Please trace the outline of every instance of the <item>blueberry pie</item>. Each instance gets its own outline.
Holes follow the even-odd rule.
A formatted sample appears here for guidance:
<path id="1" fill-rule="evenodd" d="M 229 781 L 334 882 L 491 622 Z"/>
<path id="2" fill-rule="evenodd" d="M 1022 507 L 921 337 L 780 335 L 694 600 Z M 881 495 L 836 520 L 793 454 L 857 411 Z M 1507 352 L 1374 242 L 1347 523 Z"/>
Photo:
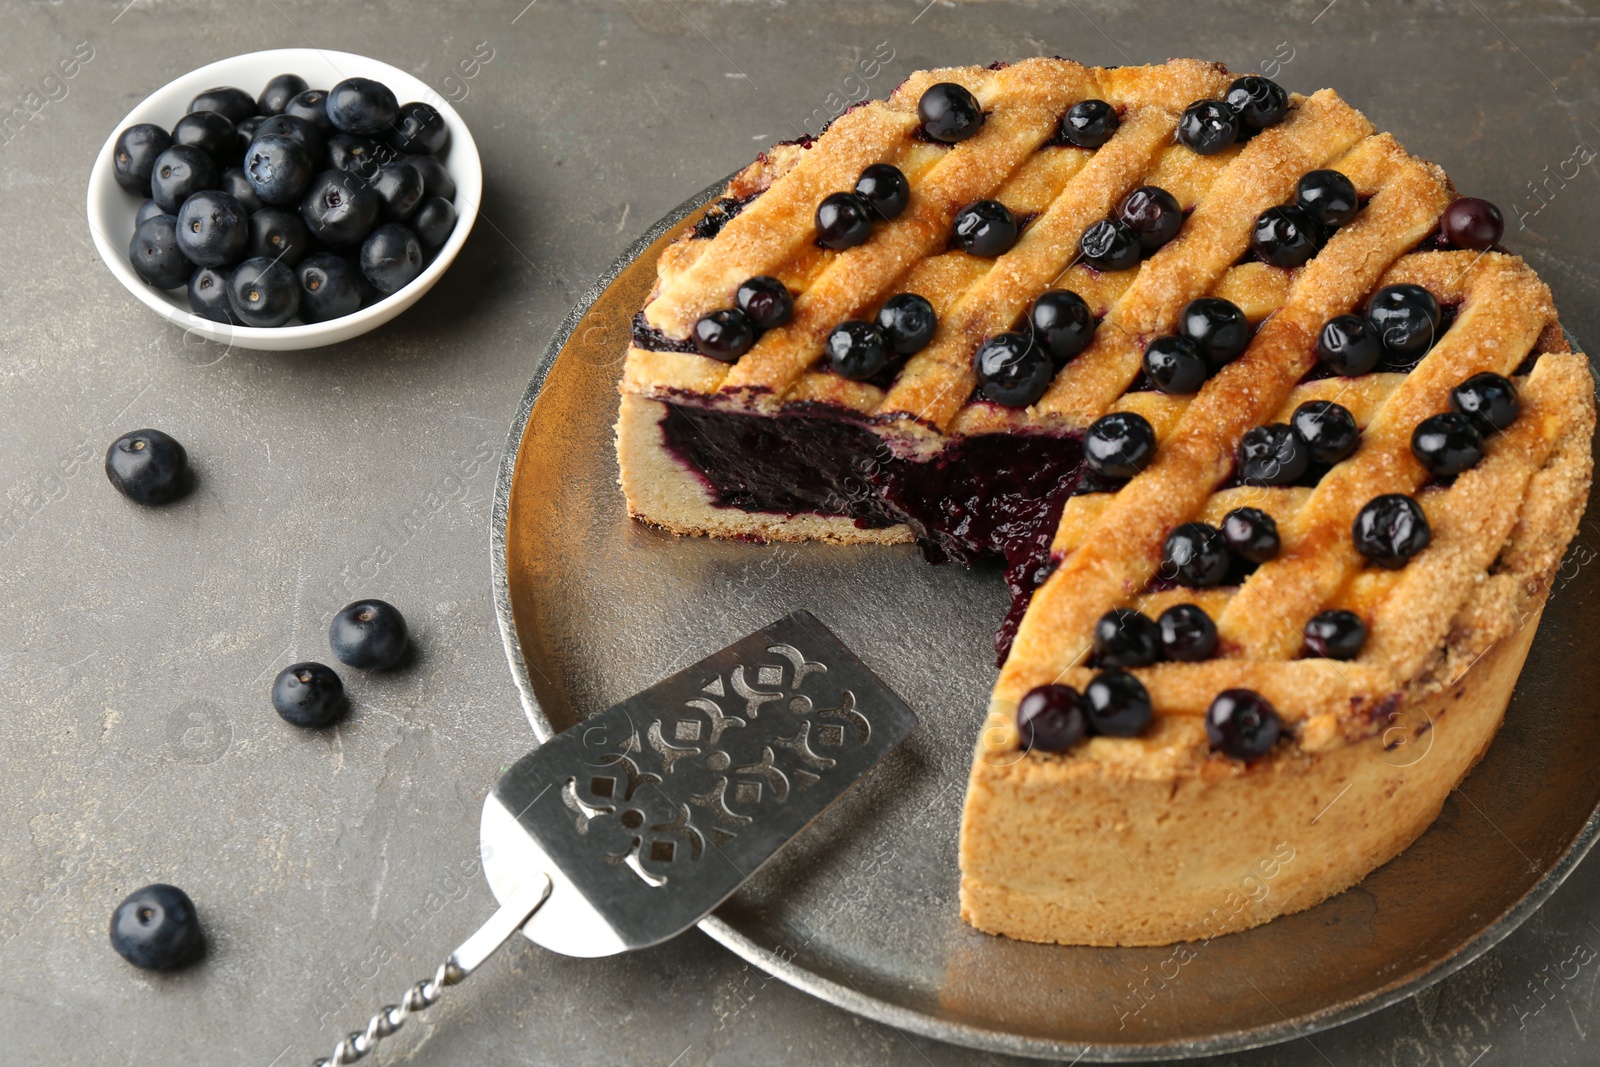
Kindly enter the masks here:
<path id="1" fill-rule="evenodd" d="M 1412 157 L 1329 89 L 1306 96 L 1196 60 L 1110 70 L 1036 60 L 915 73 L 887 99 L 849 109 L 818 139 L 777 145 L 736 176 L 698 222 L 664 252 L 626 357 L 617 439 L 622 485 L 633 516 L 684 535 L 918 545 L 931 562 L 1002 559 L 1014 606 L 995 639 L 1001 670 L 978 740 L 961 831 L 962 916 L 978 929 L 1038 942 L 1156 945 L 1240 930 L 1310 906 L 1356 882 L 1416 839 L 1494 736 L 1590 486 L 1594 387 L 1585 357 L 1569 350 L 1547 288 L 1521 259 L 1501 249 L 1502 215 L 1488 202 L 1457 197 L 1442 169 Z"/>

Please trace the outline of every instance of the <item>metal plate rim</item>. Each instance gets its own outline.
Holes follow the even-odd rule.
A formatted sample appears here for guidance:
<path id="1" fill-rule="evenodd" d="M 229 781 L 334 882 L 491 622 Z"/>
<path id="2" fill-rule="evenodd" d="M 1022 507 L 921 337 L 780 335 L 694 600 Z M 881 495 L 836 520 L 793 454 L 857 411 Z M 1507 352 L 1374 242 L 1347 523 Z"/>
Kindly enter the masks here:
<path id="1" fill-rule="evenodd" d="M 1076 1062 L 1137 1062 L 1160 1058 L 1191 1059 L 1266 1046 L 1313 1034 L 1364 1017 L 1415 995 L 1471 964 L 1518 928 L 1554 893 L 1600 839 L 1600 809 L 1598 805 L 1567 849 L 1521 899 L 1442 962 L 1409 979 L 1307 1015 L 1274 1024 L 1187 1041 L 1161 1044 L 1083 1045 L 1025 1036 L 944 1019 L 865 994 L 772 953 L 713 914 L 698 925 L 705 934 L 744 960 L 792 986 L 844 1010 L 902 1030 L 965 1047 L 1038 1059 L 1072 1059 Z M 542 743 L 556 732 L 537 700 L 517 634 L 511 601 L 507 533 L 513 477 L 528 424 L 550 369 L 579 324 L 613 281 L 661 236 L 720 193 L 730 179 L 723 178 L 694 195 L 643 232 L 596 278 L 558 325 L 545 348 L 513 416 L 497 470 L 490 533 L 491 586 L 498 629 L 523 710 L 535 737 Z"/>

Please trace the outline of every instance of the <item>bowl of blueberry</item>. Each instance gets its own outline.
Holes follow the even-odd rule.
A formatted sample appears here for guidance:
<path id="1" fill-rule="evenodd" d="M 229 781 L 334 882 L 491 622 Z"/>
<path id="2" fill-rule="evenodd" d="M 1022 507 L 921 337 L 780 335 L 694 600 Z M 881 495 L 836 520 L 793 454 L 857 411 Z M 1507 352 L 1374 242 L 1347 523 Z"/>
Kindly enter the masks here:
<path id="1" fill-rule="evenodd" d="M 307 349 L 345 341 L 390 320 L 424 296 L 449 266 L 470 233 L 481 200 L 482 172 L 475 141 L 456 111 L 419 79 L 386 63 L 353 54 L 312 49 L 277 49 L 233 57 L 202 67 L 171 82 L 142 101 L 111 134 L 95 161 L 88 188 L 88 220 L 103 262 L 135 297 L 187 332 L 221 343 L 268 350 Z"/>

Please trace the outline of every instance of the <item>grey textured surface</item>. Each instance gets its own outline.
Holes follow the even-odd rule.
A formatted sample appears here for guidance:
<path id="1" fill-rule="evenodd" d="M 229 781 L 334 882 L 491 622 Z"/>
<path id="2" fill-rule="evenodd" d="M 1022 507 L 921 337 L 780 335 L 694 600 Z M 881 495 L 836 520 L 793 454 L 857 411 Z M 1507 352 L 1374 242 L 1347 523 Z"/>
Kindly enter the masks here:
<path id="1" fill-rule="evenodd" d="M 585 284 L 652 220 L 771 140 L 812 129 L 861 86 L 852 65 L 884 41 L 895 57 L 864 89 L 879 96 L 914 68 L 1054 52 L 1102 64 L 1204 55 L 1246 70 L 1276 57 L 1290 89 L 1332 85 L 1413 151 L 1444 163 L 1459 187 L 1506 208 L 1511 244 L 1551 281 L 1567 327 L 1580 339 L 1600 336 L 1593 152 L 1600 141 L 1599 15 L 1573 3 L 1297 4 L 836 5 L 428 4 L 400 13 L 282 0 L 255 5 L 115 1 L 97 5 L 5 5 L 7 121 L 0 130 L 0 549 L 0 602 L 7 610 L 0 790 L 0 1030 L 4 1063 L 303 1063 L 419 976 L 491 911 L 475 862 L 478 803 L 500 769 L 532 743 L 494 633 L 485 557 L 491 476 L 505 428 L 543 341 Z M 189 341 L 136 304 L 98 263 L 83 227 L 82 198 L 92 154 L 134 101 L 180 72 L 239 51 L 310 43 L 373 55 L 411 70 L 456 103 L 478 137 L 486 171 L 485 212 L 460 259 L 436 290 L 398 321 L 349 345 L 300 355 L 229 352 Z M 1004 1063 L 846 1016 L 751 970 L 696 933 L 657 950 L 600 961 L 565 960 L 518 942 L 393 1043 L 381 1063 Z M 1600 971 L 1600 868 L 1591 860 L 1528 924 L 1480 962 L 1414 1001 L 1312 1039 L 1215 1061 L 1242 1065 L 1595 1063 Z M 405 609 L 417 633 L 415 662 L 391 675 L 350 677 L 355 712 L 336 733 L 289 731 L 265 704 L 271 674 L 296 658 L 325 658 L 328 615 L 355 595 L 381 595 Z M 212 946 L 198 967 L 156 979 L 132 971 L 105 946 L 107 914 L 126 891 L 154 879 L 184 885 L 205 915 Z M 189 447 L 201 484 L 184 504 L 153 511 L 131 508 L 104 483 L 99 456 L 116 433 L 147 424 L 170 431 Z M 85 41 L 94 53 L 71 80 L 45 79 Z"/>

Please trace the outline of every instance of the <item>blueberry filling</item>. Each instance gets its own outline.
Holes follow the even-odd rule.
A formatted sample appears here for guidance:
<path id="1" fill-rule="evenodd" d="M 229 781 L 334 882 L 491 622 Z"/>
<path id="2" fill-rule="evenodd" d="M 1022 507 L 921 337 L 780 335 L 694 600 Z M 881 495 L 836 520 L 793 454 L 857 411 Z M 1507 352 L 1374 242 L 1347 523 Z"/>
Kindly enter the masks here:
<path id="1" fill-rule="evenodd" d="M 709 239 L 715 237 L 722 228 L 761 194 L 757 193 L 746 197 L 722 197 L 715 201 L 700 220 L 693 226 L 693 238 L 698 239 Z"/>

